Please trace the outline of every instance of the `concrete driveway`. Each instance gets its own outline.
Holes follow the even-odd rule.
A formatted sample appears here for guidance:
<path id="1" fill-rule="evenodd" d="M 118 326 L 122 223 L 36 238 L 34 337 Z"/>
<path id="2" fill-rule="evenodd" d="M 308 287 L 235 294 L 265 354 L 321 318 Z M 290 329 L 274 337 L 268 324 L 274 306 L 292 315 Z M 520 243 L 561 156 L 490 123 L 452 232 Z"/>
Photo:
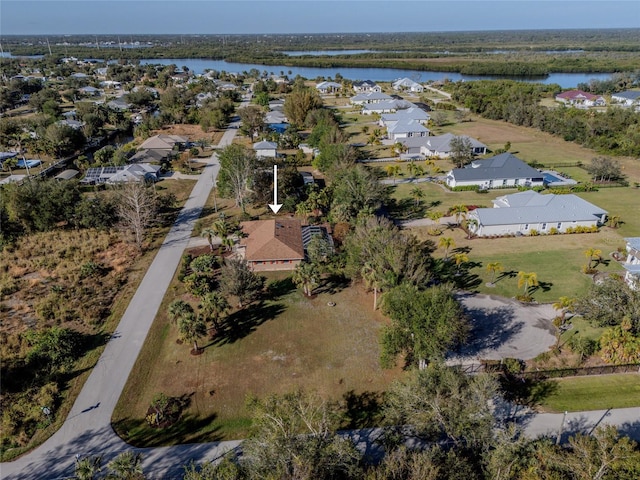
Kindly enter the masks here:
<path id="1" fill-rule="evenodd" d="M 548 304 L 525 305 L 513 299 L 490 295 L 465 293 L 458 296 L 471 323 L 472 327 L 469 343 L 449 358 L 447 363 L 456 364 L 464 364 L 477 363 L 482 359 L 498 360 L 505 358 L 531 359 L 548 350 L 556 343 L 555 328 L 551 322 L 558 313 Z"/>

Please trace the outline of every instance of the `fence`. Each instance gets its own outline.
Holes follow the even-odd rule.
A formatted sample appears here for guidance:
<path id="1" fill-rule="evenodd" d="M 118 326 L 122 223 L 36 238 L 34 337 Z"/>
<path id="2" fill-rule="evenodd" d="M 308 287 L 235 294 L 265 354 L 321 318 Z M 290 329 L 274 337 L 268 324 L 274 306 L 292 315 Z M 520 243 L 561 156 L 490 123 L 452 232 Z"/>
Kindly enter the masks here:
<path id="1" fill-rule="evenodd" d="M 612 365 L 570 368 L 546 370 L 532 371 L 523 372 L 519 375 L 525 378 L 538 379 L 557 378 L 581 376 L 600 375 L 622 373 L 640 373 L 640 364 Z"/>

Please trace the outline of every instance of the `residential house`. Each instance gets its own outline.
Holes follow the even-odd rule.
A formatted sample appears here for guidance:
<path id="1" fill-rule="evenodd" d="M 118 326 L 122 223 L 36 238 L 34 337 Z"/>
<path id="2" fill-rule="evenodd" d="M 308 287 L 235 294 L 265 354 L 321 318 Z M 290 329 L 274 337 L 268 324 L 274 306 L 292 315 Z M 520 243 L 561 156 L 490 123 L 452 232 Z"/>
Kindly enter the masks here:
<path id="1" fill-rule="evenodd" d="M 324 94 L 328 94 L 337 92 L 342 89 L 342 84 L 330 81 L 324 81 L 316 84 L 316 89 L 319 93 Z"/>
<path id="2" fill-rule="evenodd" d="M 401 139 L 413 137 L 427 137 L 429 134 L 429 130 L 417 120 L 403 118 L 392 123 L 392 125 L 387 128 L 387 134 L 388 138 L 394 141 L 397 141 Z"/>
<path id="3" fill-rule="evenodd" d="M 158 134 L 147 139 L 140 145 L 139 149 L 143 150 L 150 149 L 171 151 L 175 148 L 181 148 L 186 146 L 188 142 L 188 139 L 184 137 L 176 135 Z"/>
<path id="4" fill-rule="evenodd" d="M 113 184 L 131 181 L 157 181 L 159 176 L 160 166 L 146 163 L 140 163 L 138 164 L 132 164 L 121 166 L 110 166 L 89 168 L 81 182 L 87 184 L 102 184 L 104 183 Z"/>
<path id="5" fill-rule="evenodd" d="M 556 195 L 552 194 L 541 194 L 532 190 L 528 190 L 523 192 L 502 196 L 493 200 L 494 208 L 479 208 L 471 211 L 468 215 L 470 229 L 478 236 L 511 235 L 531 235 L 532 233 L 545 234 L 551 233 L 553 228 L 555 233 L 566 233 L 569 228 L 584 227 L 599 227 L 606 221 L 607 212 L 575 195 L 571 194 Z"/>
<path id="6" fill-rule="evenodd" d="M 452 151 L 451 142 L 456 136 L 450 133 L 447 133 L 442 135 L 428 137 L 425 143 L 420 147 L 420 152 L 423 156 L 428 157 L 448 158 L 451 154 Z M 477 155 L 482 155 L 487 153 L 487 146 L 472 137 L 462 136 L 464 138 L 468 139 L 471 144 L 472 150 L 472 154 Z"/>
<path id="7" fill-rule="evenodd" d="M 277 144 L 274 142 L 265 141 L 261 141 L 253 144 L 253 148 L 258 158 L 275 158 L 277 155 Z"/>
<path id="8" fill-rule="evenodd" d="M 240 226 L 245 236 L 241 238 L 236 251 L 238 256 L 245 259 L 252 271 L 283 271 L 292 270 L 305 259 L 307 246 L 314 236 L 320 235 L 328 241 L 329 245 L 333 246 L 333 241 L 327 227 L 314 225 L 313 226 L 303 225 L 299 220 L 292 218 L 277 218 L 278 219 L 242 222 Z"/>
<path id="9" fill-rule="evenodd" d="M 91 86 L 86 86 L 78 89 L 78 90 L 81 95 L 88 96 L 98 96 L 101 94 L 101 90 Z"/>
<path id="10" fill-rule="evenodd" d="M 597 106 L 602 106 L 606 105 L 605 99 L 601 96 L 578 90 L 570 90 L 557 95 L 556 94 L 555 100 L 568 105 L 588 107 Z"/>
<path id="11" fill-rule="evenodd" d="M 628 238 L 625 238 L 626 243 L 627 257 L 626 261 L 623 265 L 626 271 L 624 279 L 631 289 L 636 290 L 640 290 L 640 237 L 632 237 Z"/>
<path id="12" fill-rule="evenodd" d="M 397 91 L 406 91 L 416 93 L 421 93 L 424 91 L 424 87 L 418 83 L 410 79 L 405 77 L 396 81 L 392 83 L 392 88 Z"/>
<path id="13" fill-rule="evenodd" d="M 74 130 L 78 130 L 82 129 L 85 125 L 85 123 L 83 122 L 71 119 L 64 119 L 57 122 L 55 122 L 59 125 L 67 126 L 74 129 Z"/>
<path id="14" fill-rule="evenodd" d="M 640 105 L 640 91 L 636 90 L 629 90 L 627 91 L 621 92 L 613 94 L 611 96 L 612 103 L 617 103 L 623 106 L 629 106 Z"/>
<path id="15" fill-rule="evenodd" d="M 361 105 L 382 102 L 386 102 L 394 100 L 392 97 L 386 94 L 379 92 L 370 92 L 368 93 L 361 93 L 354 96 L 350 98 L 351 104 L 357 105 Z"/>
<path id="16" fill-rule="evenodd" d="M 109 80 L 105 80 L 105 81 L 100 82 L 99 86 L 103 88 L 117 89 L 121 89 L 123 87 L 122 86 L 121 82 Z"/>
<path id="17" fill-rule="evenodd" d="M 61 181 L 67 181 L 71 180 L 77 176 L 80 172 L 78 170 L 70 169 L 66 169 L 54 177 L 56 180 Z"/>
<path id="18" fill-rule="evenodd" d="M 368 93 L 375 92 L 380 93 L 382 92 L 382 88 L 374 82 L 370 80 L 363 81 L 358 81 L 352 82 L 352 87 L 356 93 Z"/>
<path id="19" fill-rule="evenodd" d="M 302 226 L 300 220 L 284 218 L 243 222 L 239 225 L 246 236 L 242 237 L 237 248 L 237 254 L 246 260 L 250 268 L 255 271 L 292 270 L 303 261 L 305 256 L 302 238 Z"/>
<path id="20" fill-rule="evenodd" d="M 171 151 L 166 149 L 144 149 L 137 152 L 127 161 L 130 163 L 147 163 L 160 164 L 163 162 L 168 160 Z"/>
<path id="21" fill-rule="evenodd" d="M 125 111 L 130 109 L 132 105 L 121 97 L 113 99 L 106 104 L 107 107 L 113 110 L 120 111 Z"/>
<path id="22" fill-rule="evenodd" d="M 391 99 L 393 100 L 370 103 L 365 103 L 362 107 L 362 114 L 368 115 L 375 114 L 386 114 L 393 113 L 399 110 L 406 109 L 410 108 L 412 104 L 404 100 Z"/>
<path id="23" fill-rule="evenodd" d="M 312 173 L 307 171 L 301 171 L 299 172 L 303 180 L 303 184 L 305 185 L 314 184 L 315 180 Z"/>
<path id="24" fill-rule="evenodd" d="M 389 127 L 399 120 L 409 119 L 414 120 L 426 125 L 431 116 L 420 108 L 410 107 L 410 108 L 399 110 L 395 113 L 383 114 L 380 119 L 379 124 L 382 127 Z"/>
<path id="25" fill-rule="evenodd" d="M 483 189 L 524 186 L 529 187 L 540 186 L 544 185 L 544 175 L 538 170 L 533 168 L 511 153 L 504 153 L 487 159 L 475 160 L 463 168 L 454 168 L 447 174 L 446 182 L 449 187 L 471 186 L 476 185 Z"/>

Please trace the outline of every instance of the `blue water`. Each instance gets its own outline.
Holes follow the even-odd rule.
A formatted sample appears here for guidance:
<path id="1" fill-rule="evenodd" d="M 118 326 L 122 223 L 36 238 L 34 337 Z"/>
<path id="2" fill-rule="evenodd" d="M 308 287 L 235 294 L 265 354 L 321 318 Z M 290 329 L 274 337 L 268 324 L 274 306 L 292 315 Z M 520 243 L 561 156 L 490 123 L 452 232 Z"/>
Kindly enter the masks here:
<path id="1" fill-rule="evenodd" d="M 543 174 L 543 179 L 544 183 L 564 182 L 566 180 L 546 172 L 544 173 Z"/>
<path id="2" fill-rule="evenodd" d="M 447 79 L 451 81 L 464 81 L 502 79 L 506 77 L 490 76 L 466 75 L 450 72 L 419 71 L 404 69 L 373 68 L 295 67 L 291 66 L 251 64 L 227 62 L 223 60 L 197 59 L 142 59 L 140 64 L 156 64 L 167 65 L 174 64 L 179 67 L 186 66 L 192 71 L 198 74 L 202 73 L 206 69 L 236 73 L 247 72 L 252 69 L 277 75 L 282 72 L 292 78 L 298 75 L 308 79 L 327 78 L 334 78 L 337 73 L 350 80 L 367 80 L 388 82 L 407 77 L 417 82 L 440 81 Z M 517 80 L 550 84 L 554 83 L 558 84 L 563 88 L 574 88 L 580 83 L 588 83 L 591 79 L 602 80 L 611 78 L 611 73 L 586 74 L 582 73 L 553 73 L 545 77 L 526 78 L 518 77 L 509 77 Z"/>

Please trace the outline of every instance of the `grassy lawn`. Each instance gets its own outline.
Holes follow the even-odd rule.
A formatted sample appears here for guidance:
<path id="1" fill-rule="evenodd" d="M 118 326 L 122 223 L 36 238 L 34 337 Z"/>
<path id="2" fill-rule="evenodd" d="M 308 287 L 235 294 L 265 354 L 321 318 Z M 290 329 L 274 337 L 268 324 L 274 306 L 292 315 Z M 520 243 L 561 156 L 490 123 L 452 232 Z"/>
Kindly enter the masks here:
<path id="1" fill-rule="evenodd" d="M 384 371 L 379 367 L 378 333 L 385 321 L 381 314 L 371 310 L 372 296 L 355 287 L 336 285 L 312 299 L 304 298 L 287 279 L 272 280 L 269 299 L 231 315 L 230 323 L 236 325 L 211 339 L 201 341 L 205 353 L 198 356 L 189 356 L 189 346 L 176 344 L 177 333 L 166 317 L 167 306 L 177 297 L 186 298 L 181 285 L 174 281 L 147 339 L 113 417 L 114 425 L 120 435 L 134 445 L 145 446 L 239 438 L 246 435 L 249 422 L 245 404 L 247 396 L 286 392 L 299 388 L 316 391 L 328 399 L 349 400 L 358 404 L 372 400 L 402 373 L 399 369 Z M 154 395 L 159 392 L 188 399 L 189 405 L 180 422 L 173 427 L 160 431 L 148 428 L 144 419 L 148 407 Z M 337 303 L 333 308 L 326 304 L 330 301 Z"/>
<path id="2" fill-rule="evenodd" d="M 609 375 L 568 378 L 553 380 L 556 388 L 551 389 L 552 393 L 543 400 L 541 407 L 543 411 L 550 412 L 601 410 L 612 408 L 620 408 L 635 407 L 640 405 L 640 374 L 617 374 Z"/>

